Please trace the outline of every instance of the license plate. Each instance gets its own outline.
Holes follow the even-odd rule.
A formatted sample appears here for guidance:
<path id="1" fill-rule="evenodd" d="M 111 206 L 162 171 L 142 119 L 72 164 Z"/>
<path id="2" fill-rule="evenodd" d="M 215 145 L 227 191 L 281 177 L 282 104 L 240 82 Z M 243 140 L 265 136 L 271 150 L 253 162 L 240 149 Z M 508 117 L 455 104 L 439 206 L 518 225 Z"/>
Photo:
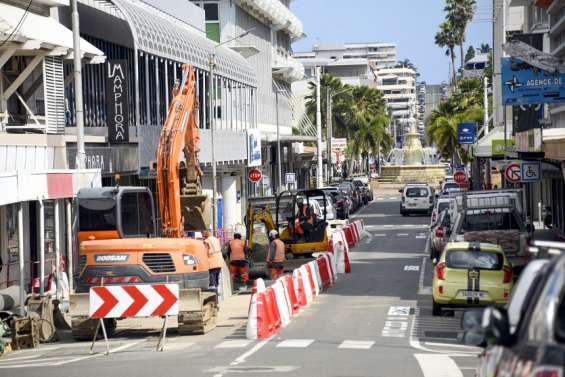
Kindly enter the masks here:
<path id="1" fill-rule="evenodd" d="M 409 203 L 408 205 L 411 207 L 416 207 L 417 205 L 417 203 Z"/>
<path id="2" fill-rule="evenodd" d="M 461 295 L 468 298 L 483 298 L 485 297 L 485 293 L 484 292 L 470 291 L 463 291 L 462 290 Z"/>

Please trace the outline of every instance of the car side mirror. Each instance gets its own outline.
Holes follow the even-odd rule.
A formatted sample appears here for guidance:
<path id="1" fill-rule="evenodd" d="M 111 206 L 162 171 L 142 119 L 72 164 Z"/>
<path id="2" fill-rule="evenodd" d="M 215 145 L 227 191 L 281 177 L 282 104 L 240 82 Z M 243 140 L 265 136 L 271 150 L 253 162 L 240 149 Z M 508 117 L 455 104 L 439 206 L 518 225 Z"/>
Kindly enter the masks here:
<path id="1" fill-rule="evenodd" d="M 510 346 L 512 343 L 512 337 L 510 333 L 510 326 L 507 312 L 504 308 L 487 307 L 484 311 L 481 325 L 485 340 L 488 345 L 493 345 Z"/>
<path id="2" fill-rule="evenodd" d="M 400 189 L 398 191 L 399 193 L 403 193 L 401 192 L 404 190 Z"/>
<path id="3" fill-rule="evenodd" d="M 482 320 L 484 312 L 484 309 L 477 309 L 479 310 L 472 309 L 464 312 L 461 321 L 461 326 L 464 330 L 463 339 L 463 343 L 467 345 L 474 346 L 479 346 L 483 347 L 486 345 L 484 331 L 482 327 Z"/>

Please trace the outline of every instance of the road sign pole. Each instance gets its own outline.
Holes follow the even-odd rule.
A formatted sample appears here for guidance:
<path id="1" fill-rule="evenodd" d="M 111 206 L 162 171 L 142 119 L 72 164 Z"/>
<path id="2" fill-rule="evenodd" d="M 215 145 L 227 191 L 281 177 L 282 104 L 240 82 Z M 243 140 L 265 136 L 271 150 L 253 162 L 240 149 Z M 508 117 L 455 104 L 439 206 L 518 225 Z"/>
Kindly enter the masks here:
<path id="1" fill-rule="evenodd" d="M 91 355 L 93 353 L 93 349 L 97 339 L 100 329 L 101 327 L 102 331 L 104 337 L 106 348 L 106 353 L 104 353 L 108 356 L 110 352 L 109 339 L 108 341 L 107 333 L 104 322 L 102 318 L 100 318 L 97 325 L 94 335 L 90 350 Z"/>
<path id="2" fill-rule="evenodd" d="M 165 343 L 166 339 L 167 325 L 167 316 L 164 316 L 163 319 L 163 324 L 158 342 L 156 349 L 156 351 L 161 352 L 164 350 Z"/>

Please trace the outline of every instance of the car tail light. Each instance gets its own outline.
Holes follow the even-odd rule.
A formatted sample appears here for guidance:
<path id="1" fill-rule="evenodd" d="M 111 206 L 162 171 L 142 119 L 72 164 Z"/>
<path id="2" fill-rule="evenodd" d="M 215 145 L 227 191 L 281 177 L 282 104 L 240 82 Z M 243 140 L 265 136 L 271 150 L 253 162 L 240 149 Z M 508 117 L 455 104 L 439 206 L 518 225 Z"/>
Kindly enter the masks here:
<path id="1" fill-rule="evenodd" d="M 554 369 L 545 368 L 543 369 L 539 369 L 535 372 L 534 377 L 561 377 L 561 372 L 560 374 L 561 369 L 558 368 Z"/>
<path id="2" fill-rule="evenodd" d="M 506 266 L 503 267 L 504 274 L 503 283 L 511 283 L 512 281 L 513 275 L 512 270 L 510 267 Z"/>
<path id="3" fill-rule="evenodd" d="M 434 211 L 432 214 L 432 222 L 435 222 L 437 218 L 437 213 Z"/>
<path id="4" fill-rule="evenodd" d="M 433 202 L 433 198 L 431 195 L 429 198 L 429 203 L 432 204 Z"/>
<path id="5" fill-rule="evenodd" d="M 445 280 L 445 263 L 442 262 L 437 265 L 435 269 L 436 276 L 438 280 Z"/>
<path id="6" fill-rule="evenodd" d="M 435 234 L 436 238 L 443 238 L 444 236 L 444 227 L 440 226 L 438 227 L 436 227 L 436 229 Z"/>
<path id="7" fill-rule="evenodd" d="M 405 200 L 405 198 L 403 195 L 402 197 L 402 201 L 404 204 Z"/>

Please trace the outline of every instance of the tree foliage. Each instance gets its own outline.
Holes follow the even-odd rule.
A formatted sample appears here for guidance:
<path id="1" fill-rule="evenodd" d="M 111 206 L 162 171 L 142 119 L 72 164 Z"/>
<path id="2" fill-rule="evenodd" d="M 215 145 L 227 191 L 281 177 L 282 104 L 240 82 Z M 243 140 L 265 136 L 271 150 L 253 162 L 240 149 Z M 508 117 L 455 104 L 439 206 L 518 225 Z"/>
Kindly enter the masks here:
<path id="1" fill-rule="evenodd" d="M 473 46 L 469 46 L 466 54 L 465 55 L 465 63 L 469 62 L 472 59 L 476 56 L 476 54 L 475 50 Z"/>
<path id="2" fill-rule="evenodd" d="M 366 161 L 369 156 L 375 156 L 381 154 L 388 154 L 392 147 L 393 141 L 387 130 L 389 123 L 386 107 L 386 102 L 381 92 L 375 88 L 370 88 L 366 86 L 355 86 L 345 85 L 337 78 L 330 75 L 322 75 L 320 82 L 321 106 L 323 123 L 326 124 L 327 114 L 327 94 L 329 90 L 332 100 L 332 121 L 334 137 L 344 137 L 348 139 L 348 150 L 350 157 L 357 159 L 362 158 Z M 314 121 L 316 117 L 316 85 L 312 81 L 309 85 L 310 93 L 306 98 L 306 106 L 309 117 Z"/>

